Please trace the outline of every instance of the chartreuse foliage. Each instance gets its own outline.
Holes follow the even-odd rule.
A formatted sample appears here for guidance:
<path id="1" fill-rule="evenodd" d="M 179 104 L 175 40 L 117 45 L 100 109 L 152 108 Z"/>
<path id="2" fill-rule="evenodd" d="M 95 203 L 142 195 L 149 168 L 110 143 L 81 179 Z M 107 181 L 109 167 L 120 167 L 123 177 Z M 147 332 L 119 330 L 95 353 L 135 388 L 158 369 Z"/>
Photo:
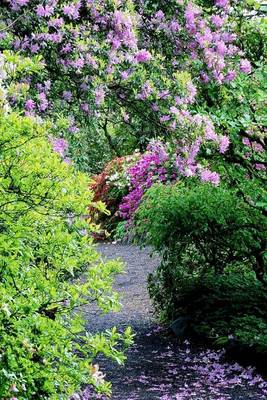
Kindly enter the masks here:
<path id="1" fill-rule="evenodd" d="M 47 137 L 48 125 L 39 123 L 31 117 L 22 117 L 13 113 L 0 113 L 0 252 L 0 398 L 8 399 L 14 396 L 20 400 L 39 399 L 66 399 L 84 383 L 93 383 L 99 390 L 109 393 L 110 385 L 94 376 L 92 364 L 95 357 L 99 352 L 121 363 L 124 359 L 123 352 L 115 349 L 118 343 L 121 350 L 132 341 L 129 329 L 122 335 L 117 333 L 115 329 L 109 332 L 95 335 L 90 334 L 90 321 L 88 321 L 89 331 L 85 334 L 85 322 L 77 308 L 85 304 L 96 302 L 103 311 L 116 310 L 119 304 L 117 295 L 112 291 L 113 275 L 122 271 L 122 265 L 114 261 L 103 263 L 94 248 L 90 234 L 96 228 L 83 218 L 94 195 L 88 190 L 88 178 L 61 161 L 57 154 L 53 152 Z M 83 272 L 85 279 L 78 279 Z"/>
<path id="2" fill-rule="evenodd" d="M 267 351 L 266 329 L 267 325 L 266 305 L 267 270 L 266 247 L 267 220 L 261 209 L 247 204 L 243 197 L 238 195 L 238 189 L 228 188 L 223 185 L 216 187 L 209 184 L 200 184 L 192 181 L 187 183 L 179 182 L 173 185 L 154 185 L 145 195 L 135 215 L 135 231 L 138 238 L 147 243 L 162 254 L 163 260 L 156 272 L 149 277 L 149 291 L 159 314 L 164 321 L 172 321 L 182 315 L 190 318 L 193 331 L 201 334 L 221 344 L 225 344 L 231 336 L 244 344 L 255 345 L 259 351 Z"/>

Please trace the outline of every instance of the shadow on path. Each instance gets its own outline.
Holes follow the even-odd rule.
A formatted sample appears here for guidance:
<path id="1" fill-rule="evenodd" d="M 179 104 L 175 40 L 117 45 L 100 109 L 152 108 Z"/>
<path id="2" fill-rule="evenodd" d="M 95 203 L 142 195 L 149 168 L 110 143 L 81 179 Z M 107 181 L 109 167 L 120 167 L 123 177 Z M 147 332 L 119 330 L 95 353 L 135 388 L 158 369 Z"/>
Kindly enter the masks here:
<path id="1" fill-rule="evenodd" d="M 267 384 L 249 368 L 243 368 L 236 364 L 223 363 L 223 353 L 211 351 L 193 347 L 187 342 L 181 345 L 176 338 L 171 336 L 157 324 L 153 317 L 151 304 L 146 290 L 146 280 L 148 273 L 153 271 L 159 263 L 159 259 L 155 257 L 150 258 L 148 250 L 141 250 L 134 246 L 126 245 L 102 244 L 97 247 L 105 259 L 120 258 L 126 263 L 126 274 L 119 276 L 116 281 L 115 288 L 123 296 L 122 303 L 123 307 L 119 313 L 100 316 L 86 311 L 86 316 L 90 325 L 90 331 L 99 331 L 116 326 L 119 330 L 131 325 L 136 334 L 135 343 L 128 352 L 126 365 L 121 367 L 107 361 L 101 362 L 101 368 L 113 385 L 112 400 L 249 400 L 267 400 Z M 89 389 L 83 395 L 83 400 L 106 399 L 102 396 L 93 396 Z M 89 322 L 93 320 L 93 327 Z"/>

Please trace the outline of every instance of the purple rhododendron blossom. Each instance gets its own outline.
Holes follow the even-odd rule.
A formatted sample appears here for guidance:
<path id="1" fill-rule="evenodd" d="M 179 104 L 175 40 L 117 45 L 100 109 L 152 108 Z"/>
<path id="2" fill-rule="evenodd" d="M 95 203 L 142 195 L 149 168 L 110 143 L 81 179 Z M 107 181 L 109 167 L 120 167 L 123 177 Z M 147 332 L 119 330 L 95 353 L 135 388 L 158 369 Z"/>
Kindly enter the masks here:
<path id="1" fill-rule="evenodd" d="M 11 7 L 14 11 L 18 11 L 21 7 L 26 6 L 29 2 L 29 0 L 9 0 Z"/>
<path id="2" fill-rule="evenodd" d="M 221 136 L 219 140 L 219 149 L 221 154 L 224 154 L 228 149 L 230 144 L 230 140 L 229 137 L 224 135 L 225 136 Z"/>
<path id="3" fill-rule="evenodd" d="M 65 155 L 65 153 L 68 148 L 68 142 L 63 138 L 52 138 L 51 141 L 53 148 L 53 150 L 57 153 L 63 158 Z"/>
<path id="4" fill-rule="evenodd" d="M 164 144 L 159 141 L 153 141 L 148 145 L 147 151 L 135 165 L 128 170 L 128 172 L 130 179 L 130 189 L 129 194 L 124 197 L 120 206 L 120 214 L 125 219 L 130 219 L 131 217 L 138 207 L 146 190 L 152 186 L 155 181 L 162 182 L 167 181 L 167 170 L 164 164 L 165 164 L 169 157 Z"/>
<path id="5" fill-rule="evenodd" d="M 235 70 L 230 70 L 229 72 L 228 70 L 227 76 L 226 74 L 225 80 L 230 82 L 231 81 L 232 81 L 236 78 L 237 74 Z"/>
<path id="6" fill-rule="evenodd" d="M 75 3 L 70 3 L 64 6 L 63 9 L 63 13 L 69 18 L 73 20 L 75 20 L 79 18 L 79 13 L 81 6 L 81 2 L 80 0 Z"/>
<path id="7" fill-rule="evenodd" d="M 70 102 L 72 100 L 73 96 L 71 91 L 63 91 L 63 92 L 62 96 L 65 101 Z"/>
<path id="8" fill-rule="evenodd" d="M 39 106 L 39 110 L 43 112 L 47 110 L 49 104 L 47 99 L 46 94 L 45 92 L 40 92 L 42 93 L 39 93 L 38 97 L 40 102 Z"/>
<path id="9" fill-rule="evenodd" d="M 252 68 L 251 63 L 247 60 L 245 59 L 240 61 L 240 71 L 246 74 L 250 74 L 252 70 Z"/>
<path id="10" fill-rule="evenodd" d="M 47 5 L 43 6 L 44 5 L 38 5 L 36 10 L 36 14 L 40 17 L 50 17 L 53 13 L 54 11 L 54 7 L 52 6 Z"/>
<path id="11" fill-rule="evenodd" d="M 229 4 L 229 0 L 216 0 L 215 3 L 216 6 L 219 7 L 226 8 Z"/>
<path id="12" fill-rule="evenodd" d="M 25 104 L 24 108 L 25 106 L 25 110 L 30 112 L 34 110 L 36 108 L 36 104 L 35 103 L 32 99 L 27 99 L 29 100 L 26 100 Z"/>
<path id="13" fill-rule="evenodd" d="M 212 15 L 211 20 L 212 24 L 217 28 L 221 28 L 225 22 L 225 18 L 222 17 L 218 15 Z"/>
<path id="14" fill-rule="evenodd" d="M 89 103 L 82 103 L 81 106 L 80 105 L 82 111 L 86 113 L 89 113 L 90 109 L 89 105 L 87 104 Z"/>
<path id="15" fill-rule="evenodd" d="M 210 171 L 211 170 L 205 169 L 202 171 L 201 172 L 200 177 L 203 182 L 207 182 L 211 183 L 216 186 L 219 185 L 220 181 L 220 175 L 218 173 Z"/>
<path id="16" fill-rule="evenodd" d="M 95 90 L 95 102 L 97 106 L 98 106 L 102 105 L 105 99 L 105 92 L 104 87 L 105 86 L 102 85 L 98 86 Z"/>
<path id="17" fill-rule="evenodd" d="M 150 61 L 150 60 L 152 57 L 152 56 L 149 51 L 148 51 L 144 49 L 141 50 L 135 54 L 135 58 L 138 63 L 144 63 Z"/>

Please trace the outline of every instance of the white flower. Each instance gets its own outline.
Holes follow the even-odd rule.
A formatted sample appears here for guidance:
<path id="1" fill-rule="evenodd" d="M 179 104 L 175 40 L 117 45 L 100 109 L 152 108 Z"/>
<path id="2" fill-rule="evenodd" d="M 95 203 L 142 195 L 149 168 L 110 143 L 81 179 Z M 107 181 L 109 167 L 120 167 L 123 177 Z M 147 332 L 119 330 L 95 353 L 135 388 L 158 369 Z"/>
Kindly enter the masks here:
<path id="1" fill-rule="evenodd" d="M 12 384 L 10 387 L 10 391 L 15 393 L 19 392 L 19 391 L 16 386 L 16 384 Z"/>
<path id="2" fill-rule="evenodd" d="M 97 364 L 95 364 L 92 368 L 92 376 L 95 381 L 96 385 L 99 385 L 104 383 L 104 379 L 106 375 L 102 373 L 99 369 L 99 365 Z"/>
<path id="3" fill-rule="evenodd" d="M 71 400 L 81 400 L 81 398 L 79 394 L 76 393 L 72 395 Z"/>

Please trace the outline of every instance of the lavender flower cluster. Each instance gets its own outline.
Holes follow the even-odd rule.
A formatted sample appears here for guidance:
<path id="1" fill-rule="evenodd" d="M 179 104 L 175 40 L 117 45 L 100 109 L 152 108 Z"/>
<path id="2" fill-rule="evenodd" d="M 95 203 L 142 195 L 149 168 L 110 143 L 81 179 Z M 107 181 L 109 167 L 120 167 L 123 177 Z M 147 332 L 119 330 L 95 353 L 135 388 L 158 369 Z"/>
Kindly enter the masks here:
<path id="1" fill-rule="evenodd" d="M 77 117 L 71 110 L 76 104 L 83 114 L 98 117 L 101 112 L 106 113 L 106 102 L 116 115 L 122 115 L 125 123 L 134 123 L 134 112 L 129 105 L 135 101 L 146 102 L 148 107 L 152 110 L 153 120 L 159 121 L 163 130 L 175 131 L 191 118 L 195 118 L 187 108 L 195 102 L 198 93 L 197 86 L 212 81 L 218 84 L 226 84 L 234 79 L 238 73 L 251 73 L 251 65 L 236 44 L 236 36 L 232 33 L 228 17 L 231 10 L 230 0 L 215 0 L 213 15 L 206 15 L 203 10 L 192 2 L 177 2 L 177 8 L 173 15 L 169 16 L 159 9 L 148 20 L 144 19 L 144 5 L 137 9 L 129 7 L 127 2 L 118 1 L 115 6 L 104 0 L 68 1 L 48 0 L 45 4 L 41 1 L 33 8 L 29 0 L 8 0 L 3 20 L 12 33 L 11 48 L 27 54 L 39 54 L 43 59 L 44 65 L 54 64 L 47 71 L 56 68 L 57 72 L 46 78 L 37 84 L 29 77 L 30 90 L 25 100 L 24 105 L 26 114 L 42 113 L 53 113 L 55 104 L 62 106 L 59 111 L 72 116 L 72 123 L 69 127 L 69 133 L 76 134 L 79 130 L 76 121 Z M 168 68 L 164 63 L 164 44 L 166 40 L 173 53 Z M 197 61 L 202 68 L 192 68 L 192 77 L 178 78 Z M 168 36 L 159 43 L 153 43 L 152 39 L 159 31 Z M 144 34 L 148 31 L 152 33 L 150 38 Z M 1 41 L 8 34 L 3 31 Z M 21 24 L 10 23 L 19 19 Z M 31 30 L 25 29 L 31 23 Z M 24 27 L 20 32 L 20 26 Z M 112 97 L 114 101 L 111 107 Z"/>
<path id="2" fill-rule="evenodd" d="M 163 373 L 160 378 L 151 374 L 149 370 L 145 372 L 140 371 L 139 376 L 133 375 L 130 369 L 126 379 L 124 375 L 122 380 L 126 380 L 131 389 L 131 393 L 127 400 L 136 400 L 140 399 L 140 390 L 148 393 L 149 398 L 156 398 L 162 400 L 230 400 L 234 398 L 243 399 L 264 400 L 267 395 L 267 382 L 251 367 L 244 367 L 237 363 L 231 363 L 224 360 L 224 350 L 220 351 L 216 351 L 208 349 L 200 349 L 196 352 L 190 342 L 186 341 L 178 347 L 172 345 L 162 351 L 154 350 L 151 355 L 153 363 L 161 362 L 163 366 Z M 107 396 L 95 394 L 92 387 L 88 387 L 80 394 L 75 394 L 70 400 L 107 400 Z M 135 356 L 140 357 L 138 352 L 147 351 L 146 349 L 134 349 Z M 154 335 L 151 331 L 147 336 Z"/>

